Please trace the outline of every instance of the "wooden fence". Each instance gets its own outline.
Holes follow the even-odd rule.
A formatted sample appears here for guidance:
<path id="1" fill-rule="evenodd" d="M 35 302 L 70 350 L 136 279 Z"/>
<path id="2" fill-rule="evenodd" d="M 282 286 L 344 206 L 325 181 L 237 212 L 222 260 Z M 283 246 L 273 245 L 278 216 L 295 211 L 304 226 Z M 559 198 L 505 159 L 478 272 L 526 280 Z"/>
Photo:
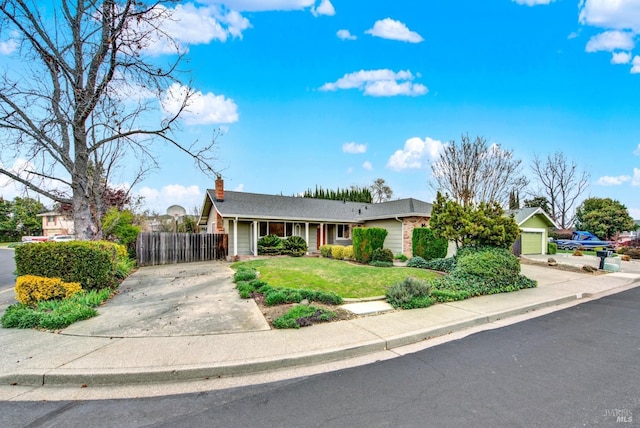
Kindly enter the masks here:
<path id="1" fill-rule="evenodd" d="M 203 234 L 181 233 L 151 233 L 140 233 L 137 238 L 136 245 L 136 253 L 138 266 L 145 266 L 182 263 L 223 259 L 227 256 L 228 234 Z"/>

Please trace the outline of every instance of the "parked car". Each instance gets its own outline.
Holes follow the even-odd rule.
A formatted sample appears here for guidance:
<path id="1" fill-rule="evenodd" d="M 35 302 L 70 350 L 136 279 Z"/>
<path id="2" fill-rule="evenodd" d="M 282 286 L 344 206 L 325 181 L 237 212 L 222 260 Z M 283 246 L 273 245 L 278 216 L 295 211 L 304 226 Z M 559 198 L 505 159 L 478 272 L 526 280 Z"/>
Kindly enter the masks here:
<path id="1" fill-rule="evenodd" d="M 48 240 L 49 239 L 45 236 L 23 236 L 21 239 L 22 243 L 31 243 L 44 242 Z"/>
<path id="2" fill-rule="evenodd" d="M 553 241 L 558 245 L 558 249 L 569 250 L 603 248 L 601 249 L 611 250 L 615 249 L 615 242 L 601 240 L 596 236 L 589 232 L 585 231 L 574 231 L 571 239 L 560 239 Z"/>
<path id="3" fill-rule="evenodd" d="M 66 242 L 75 240 L 75 236 L 73 235 L 54 235 L 48 239 L 48 241 L 59 242 Z"/>

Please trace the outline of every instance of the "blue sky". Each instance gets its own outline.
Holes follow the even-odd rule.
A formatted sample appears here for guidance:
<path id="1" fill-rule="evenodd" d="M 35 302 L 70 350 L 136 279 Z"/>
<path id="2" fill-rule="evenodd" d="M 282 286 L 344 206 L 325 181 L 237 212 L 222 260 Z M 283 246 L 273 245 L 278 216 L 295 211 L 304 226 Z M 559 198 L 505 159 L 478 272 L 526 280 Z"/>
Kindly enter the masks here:
<path id="1" fill-rule="evenodd" d="M 640 217 L 640 51 L 635 44 L 640 38 L 640 0 L 453 0 L 447 1 L 421 0 L 205 0 L 180 3 L 175 11 L 176 22 L 168 29 L 188 51 L 186 68 L 199 97 L 185 118 L 180 137 L 183 141 L 209 140 L 215 127 L 224 130 L 217 143 L 217 165 L 229 190 L 291 195 L 319 185 L 328 188 L 369 185 L 375 178 L 384 178 L 393 189 L 395 198 L 413 197 L 432 202 L 435 193 L 430 187 L 430 163 L 444 144 L 465 134 L 482 136 L 521 158 L 526 175 L 534 156 L 546 157 L 559 150 L 592 174 L 586 196 L 611 197 L 625 204 L 634 218 Z M 133 190 L 146 198 L 146 207 L 163 213 L 170 204 L 181 204 L 189 211 L 201 204 L 206 190 L 214 183 L 195 168 L 190 160 L 163 146 L 157 149 L 160 168 Z M 0 37 L 0 55 L 11 51 L 10 39 Z"/>

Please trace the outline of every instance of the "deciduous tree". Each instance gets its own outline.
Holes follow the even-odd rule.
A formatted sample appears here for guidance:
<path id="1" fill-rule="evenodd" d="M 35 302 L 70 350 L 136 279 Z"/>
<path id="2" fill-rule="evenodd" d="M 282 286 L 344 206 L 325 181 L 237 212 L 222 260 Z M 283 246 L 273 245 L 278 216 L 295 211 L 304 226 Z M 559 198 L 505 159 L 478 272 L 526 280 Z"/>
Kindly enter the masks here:
<path id="1" fill-rule="evenodd" d="M 489 145 L 483 137 L 478 136 L 472 141 L 467 134 L 461 136 L 461 142 L 452 141 L 445 146 L 439 157 L 432 165 L 432 173 L 434 181 L 432 185 L 436 190 L 449 194 L 455 201 L 467 207 L 483 202 L 488 203 L 497 202 L 502 205 L 506 205 L 511 192 L 518 192 L 524 189 L 528 183 L 527 178 L 521 174 L 521 161 L 514 157 L 512 151 L 504 150 L 497 144 Z"/>
<path id="2" fill-rule="evenodd" d="M 378 203 L 383 202 L 390 200 L 393 195 L 393 191 L 390 186 L 386 184 L 385 180 L 381 178 L 377 178 L 370 187 L 374 203 Z"/>
<path id="3" fill-rule="evenodd" d="M 108 180 L 121 159 L 128 158 L 127 170 L 137 170 L 134 181 L 155 165 L 153 146 L 166 143 L 192 158 L 201 169 L 212 173 L 210 149 L 214 141 L 200 145 L 182 144 L 174 135 L 178 120 L 195 93 L 186 86 L 178 85 L 178 66 L 182 60 L 182 50 L 162 27 L 171 19 L 171 0 L 64 0 L 48 3 L 20 0 L 1 0 L 0 5 L 0 28 L 4 34 L 9 34 L 20 47 L 11 59 L 11 66 L 0 76 L 0 147 L 2 154 L 0 173 L 57 202 L 72 205 L 76 235 L 83 240 L 100 237 L 100 216 L 103 192 L 102 179 Z M 166 63 L 150 54 L 148 48 L 156 43 L 173 48 L 174 53 Z M 26 168 L 18 172 L 5 166 L 20 158 L 27 159 Z M 165 119 L 157 119 L 159 99 L 178 107 L 164 109 Z"/>
<path id="4" fill-rule="evenodd" d="M 556 222 L 561 229 L 569 229 L 574 222 L 576 205 L 588 186 L 589 174 L 585 171 L 580 169 L 576 163 L 570 160 L 561 152 L 557 152 L 544 159 L 536 156 L 532 162 L 531 169 L 537 179 L 539 187 L 538 195 L 545 197 L 549 203 L 549 208 L 547 212 Z"/>

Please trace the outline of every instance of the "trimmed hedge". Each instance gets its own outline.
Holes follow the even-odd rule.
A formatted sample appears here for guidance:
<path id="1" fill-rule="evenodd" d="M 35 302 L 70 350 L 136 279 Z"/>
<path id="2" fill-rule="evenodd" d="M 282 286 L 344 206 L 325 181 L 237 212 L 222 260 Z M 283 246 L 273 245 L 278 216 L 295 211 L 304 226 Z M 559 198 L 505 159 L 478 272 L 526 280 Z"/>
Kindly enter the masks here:
<path id="1" fill-rule="evenodd" d="M 345 247 L 340 245 L 332 245 L 331 248 L 331 257 L 334 259 L 338 260 L 342 260 L 344 257 L 344 251 Z"/>
<path id="2" fill-rule="evenodd" d="M 15 248 L 15 254 L 16 272 L 18 276 L 31 275 L 52 278 L 59 278 L 65 282 L 79 282 L 84 290 L 99 289 L 116 286 L 117 282 L 118 265 L 120 261 L 127 258 L 127 251 L 124 246 L 106 241 L 72 241 L 70 242 L 47 242 L 22 245 Z"/>
<path id="3" fill-rule="evenodd" d="M 364 263 L 368 263 L 371 259 L 374 251 L 379 248 L 383 248 L 385 239 L 388 233 L 387 229 L 379 228 L 373 228 L 359 227 L 352 230 L 352 239 L 355 259 L 359 262 Z"/>
<path id="4" fill-rule="evenodd" d="M 421 228 L 414 228 L 412 234 L 412 248 L 413 256 L 419 256 L 427 260 L 437 259 L 446 257 L 448 244 L 447 240 L 435 237 L 432 229 L 420 227 Z"/>
<path id="5" fill-rule="evenodd" d="M 558 248 L 557 243 L 553 242 L 548 242 L 547 247 L 547 254 L 552 255 L 556 254 Z"/>
<path id="6" fill-rule="evenodd" d="M 327 244 L 328 245 L 324 245 L 320 246 L 320 253 L 322 257 L 327 258 L 331 258 L 332 256 L 332 249 L 333 245 Z"/>

